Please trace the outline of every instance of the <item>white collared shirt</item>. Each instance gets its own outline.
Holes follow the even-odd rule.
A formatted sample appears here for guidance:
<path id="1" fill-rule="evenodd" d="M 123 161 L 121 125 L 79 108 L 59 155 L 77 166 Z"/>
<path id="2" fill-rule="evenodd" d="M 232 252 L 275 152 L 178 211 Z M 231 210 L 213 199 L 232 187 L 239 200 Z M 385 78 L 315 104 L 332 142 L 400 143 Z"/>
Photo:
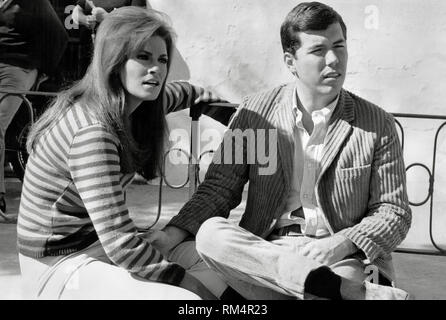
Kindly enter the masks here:
<path id="1" fill-rule="evenodd" d="M 297 105 L 297 88 L 293 98 L 293 109 L 296 115 L 296 119 L 294 131 L 294 140 L 295 144 L 293 170 L 291 182 L 291 188 L 287 200 L 285 211 L 278 221 L 276 227 L 279 228 L 294 224 L 301 224 L 302 234 L 319 237 L 323 237 L 329 235 L 329 230 L 322 209 L 318 206 L 315 193 L 315 184 L 320 174 L 322 154 L 329 121 L 338 101 L 340 95 L 332 102 L 324 108 L 312 112 L 311 116 L 314 126 L 313 130 L 310 136 L 302 124 L 302 114 Z M 305 218 L 291 216 L 291 212 L 300 207 L 303 208 Z"/>

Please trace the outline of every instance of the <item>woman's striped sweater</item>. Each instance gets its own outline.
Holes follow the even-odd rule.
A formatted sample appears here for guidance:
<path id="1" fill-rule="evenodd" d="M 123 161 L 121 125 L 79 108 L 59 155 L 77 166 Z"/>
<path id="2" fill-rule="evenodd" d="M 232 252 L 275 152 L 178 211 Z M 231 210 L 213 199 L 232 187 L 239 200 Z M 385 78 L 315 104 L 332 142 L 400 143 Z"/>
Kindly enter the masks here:
<path id="1" fill-rule="evenodd" d="M 137 230 L 129 215 L 125 200 L 124 190 L 134 177 L 134 173 L 125 175 L 120 172 L 119 141 L 117 137 L 105 130 L 104 126 L 87 113 L 80 105 L 74 105 L 61 119 L 57 124 L 44 135 L 30 154 L 24 179 L 18 219 L 18 249 L 21 254 L 36 258 L 65 255 L 78 251 L 90 245 L 99 239 L 109 259 L 115 264 L 145 279 L 173 284 L 178 284 L 182 279 L 185 272 L 183 268 L 165 260 L 163 256 L 146 241 L 138 235 Z M 198 89 L 186 83 L 179 82 L 166 86 L 169 106 L 166 111 L 173 111 L 189 106 L 198 93 Z"/>

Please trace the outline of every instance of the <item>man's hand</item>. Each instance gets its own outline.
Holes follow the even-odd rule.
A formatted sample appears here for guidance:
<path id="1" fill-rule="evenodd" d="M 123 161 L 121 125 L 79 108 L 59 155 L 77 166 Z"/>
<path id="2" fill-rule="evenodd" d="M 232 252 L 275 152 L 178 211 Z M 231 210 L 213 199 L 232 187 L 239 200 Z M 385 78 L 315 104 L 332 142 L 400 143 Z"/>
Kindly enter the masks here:
<path id="1" fill-rule="evenodd" d="M 88 28 L 93 30 L 95 27 L 97 22 L 95 17 L 92 15 L 88 15 L 84 17 L 86 18 L 85 20 L 85 24 Z"/>
<path id="2" fill-rule="evenodd" d="M 168 256 L 169 252 L 186 238 L 189 234 L 188 232 L 179 228 L 172 226 L 168 226 L 163 230 L 155 230 L 147 232 L 143 237 L 149 242 L 151 243 L 154 248 L 161 252 L 164 256 Z"/>
<path id="3" fill-rule="evenodd" d="M 328 266 L 335 263 L 340 261 L 346 257 L 354 253 L 358 250 L 354 243 L 344 236 L 342 235 L 336 234 L 331 237 L 315 240 L 308 243 L 303 246 L 300 253 L 324 265 Z"/>
<path id="4" fill-rule="evenodd" d="M 223 101 L 220 97 L 211 91 L 203 88 L 200 88 L 199 96 L 195 99 L 194 104 L 199 104 L 197 103 L 204 102 L 209 103 Z"/>
<path id="5" fill-rule="evenodd" d="M 107 14 L 106 10 L 100 7 L 94 7 L 92 10 L 92 17 L 93 15 L 98 23 L 102 22 L 108 13 Z"/>

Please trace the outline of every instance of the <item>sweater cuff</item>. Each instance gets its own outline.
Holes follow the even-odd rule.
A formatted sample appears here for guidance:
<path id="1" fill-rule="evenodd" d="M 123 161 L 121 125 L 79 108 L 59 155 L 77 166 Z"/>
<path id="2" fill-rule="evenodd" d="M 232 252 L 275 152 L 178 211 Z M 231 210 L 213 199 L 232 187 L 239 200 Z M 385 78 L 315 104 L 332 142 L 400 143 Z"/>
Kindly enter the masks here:
<path id="1" fill-rule="evenodd" d="M 381 255 L 382 249 L 374 242 L 369 238 L 361 233 L 356 227 L 350 227 L 352 228 L 347 228 L 338 232 L 340 234 L 346 237 L 356 245 L 358 249 L 363 251 L 367 259 L 372 263 L 377 257 Z"/>
<path id="2" fill-rule="evenodd" d="M 195 236 L 197 233 L 201 225 L 202 224 L 198 222 L 191 219 L 188 219 L 180 214 L 177 214 L 179 215 L 173 217 L 168 223 L 166 226 L 174 226 L 181 229 L 188 231 L 190 233 Z"/>
<path id="3" fill-rule="evenodd" d="M 163 272 L 162 272 L 158 280 L 160 282 L 176 286 L 179 286 L 183 279 L 185 274 L 185 269 L 182 267 L 176 264 L 171 263 Z"/>

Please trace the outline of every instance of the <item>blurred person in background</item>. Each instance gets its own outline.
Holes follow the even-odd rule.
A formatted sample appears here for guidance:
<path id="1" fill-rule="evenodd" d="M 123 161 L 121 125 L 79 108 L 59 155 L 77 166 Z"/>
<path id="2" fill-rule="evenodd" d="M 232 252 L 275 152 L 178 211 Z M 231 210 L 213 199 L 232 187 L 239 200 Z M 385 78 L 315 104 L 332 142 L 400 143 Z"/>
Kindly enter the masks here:
<path id="1" fill-rule="evenodd" d="M 73 20 L 76 23 L 80 26 L 79 34 L 81 57 L 79 62 L 80 64 L 80 74 L 83 76 L 90 62 L 93 48 L 93 42 L 97 28 L 107 14 L 117 8 L 125 6 L 138 6 L 144 8 L 146 7 L 146 0 L 78 0 L 72 14 Z"/>
<path id="2" fill-rule="evenodd" d="M 4 166 L 5 158 L 5 133 L 11 121 L 22 103 L 22 98 L 15 96 L 7 95 L 1 90 L 29 90 L 35 83 L 39 73 L 50 75 L 56 72 L 59 63 L 65 50 L 68 40 L 68 36 L 56 13 L 48 0 L 2 0 L 0 4 L 0 215 L 5 218 L 6 207 L 5 196 Z"/>

